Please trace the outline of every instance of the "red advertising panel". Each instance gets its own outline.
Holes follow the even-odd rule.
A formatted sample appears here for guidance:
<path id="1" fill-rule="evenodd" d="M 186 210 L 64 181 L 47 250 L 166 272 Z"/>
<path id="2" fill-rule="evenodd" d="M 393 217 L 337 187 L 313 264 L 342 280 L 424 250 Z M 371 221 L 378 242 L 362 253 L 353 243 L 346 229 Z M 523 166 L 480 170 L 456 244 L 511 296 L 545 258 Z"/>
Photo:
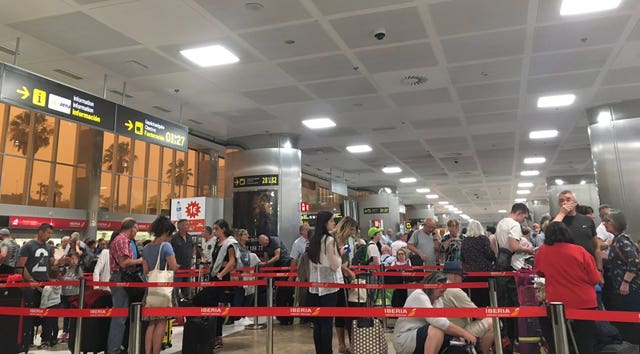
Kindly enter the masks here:
<path id="1" fill-rule="evenodd" d="M 55 229 L 72 230 L 84 230 L 87 226 L 87 221 L 83 219 L 71 219 L 49 218 L 14 216 L 10 216 L 9 227 L 25 229 L 37 229 L 42 223 L 50 223 Z"/>
<path id="2" fill-rule="evenodd" d="M 104 221 L 98 221 L 98 229 L 101 230 L 110 230 L 114 231 L 120 229 L 121 223 L 121 221 L 106 221 L 102 220 Z M 152 223 L 146 223 L 138 222 L 137 225 L 138 225 L 139 231 L 148 231 L 151 224 Z"/>

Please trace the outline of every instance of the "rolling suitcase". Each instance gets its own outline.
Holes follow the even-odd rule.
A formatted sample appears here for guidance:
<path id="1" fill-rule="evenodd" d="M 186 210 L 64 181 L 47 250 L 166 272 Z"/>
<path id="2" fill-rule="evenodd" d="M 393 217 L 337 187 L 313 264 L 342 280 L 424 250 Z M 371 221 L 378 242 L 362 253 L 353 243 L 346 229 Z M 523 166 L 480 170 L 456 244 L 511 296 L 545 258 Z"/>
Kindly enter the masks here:
<path id="1" fill-rule="evenodd" d="M 293 295 L 296 288 L 290 287 L 277 287 L 275 295 L 275 307 L 293 307 Z M 289 325 L 293 324 L 293 317 L 276 316 L 276 318 L 280 323 L 282 325 Z"/>
<path id="2" fill-rule="evenodd" d="M 28 352 L 29 347 L 33 342 L 34 330 L 32 317 L 24 316 L 8 316 L 2 315 L 0 318 L 0 344 L 0 354 Z M 25 292 L 20 288 L 4 288 L 0 290 L 0 306 L 7 307 L 28 307 L 30 305 L 26 299 Z M 27 291 L 31 291 L 31 289 L 24 289 Z"/>
<path id="3" fill-rule="evenodd" d="M 103 318 L 84 318 L 82 322 L 82 331 L 83 335 L 81 341 L 80 348 L 80 352 L 85 353 L 91 352 L 96 353 L 106 351 L 107 347 L 108 334 L 110 325 L 110 318 L 107 317 Z M 85 308 L 112 308 L 112 303 L 111 292 L 104 290 L 87 289 L 85 293 Z M 76 331 L 76 318 L 70 318 L 70 326 L 68 346 L 72 353 L 74 350 Z M 74 296 L 71 300 L 71 304 L 72 308 L 78 308 L 78 296 Z"/>
<path id="4" fill-rule="evenodd" d="M 517 348 L 519 354 L 528 354 L 549 353 L 548 344 L 543 335 L 541 325 L 538 318 L 521 317 L 517 319 L 518 329 Z M 518 301 L 520 306 L 538 306 L 539 302 L 536 296 L 536 290 L 533 284 L 533 273 L 530 271 L 522 270 L 515 273 L 515 280 L 517 289 Z"/>
<path id="5" fill-rule="evenodd" d="M 182 352 L 192 354 L 211 354 L 213 350 L 215 335 L 215 328 L 216 324 L 215 317 L 208 318 L 192 317 L 188 317 L 184 325 L 182 345 Z"/>
<path id="6" fill-rule="evenodd" d="M 162 345 L 161 346 L 163 350 L 172 347 L 172 342 L 173 328 L 172 330 L 173 325 L 173 321 L 174 320 L 170 319 L 166 321 L 165 333 L 163 337 Z"/>
<path id="7" fill-rule="evenodd" d="M 598 351 L 599 354 L 607 354 L 611 353 L 624 354 L 630 354 L 634 353 L 635 354 L 640 353 L 640 346 L 624 341 L 619 344 L 611 344 L 607 345 L 603 348 Z"/>

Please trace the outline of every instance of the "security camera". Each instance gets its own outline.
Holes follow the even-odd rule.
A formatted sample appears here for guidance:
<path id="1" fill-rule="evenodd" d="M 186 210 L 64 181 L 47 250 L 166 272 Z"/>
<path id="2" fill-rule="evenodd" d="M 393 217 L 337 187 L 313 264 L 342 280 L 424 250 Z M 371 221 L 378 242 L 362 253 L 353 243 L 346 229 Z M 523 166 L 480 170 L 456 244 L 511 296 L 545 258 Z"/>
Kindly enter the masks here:
<path id="1" fill-rule="evenodd" d="M 383 28 L 379 28 L 375 30 L 374 30 L 373 34 L 376 39 L 379 40 L 383 40 L 386 36 L 386 30 Z"/>

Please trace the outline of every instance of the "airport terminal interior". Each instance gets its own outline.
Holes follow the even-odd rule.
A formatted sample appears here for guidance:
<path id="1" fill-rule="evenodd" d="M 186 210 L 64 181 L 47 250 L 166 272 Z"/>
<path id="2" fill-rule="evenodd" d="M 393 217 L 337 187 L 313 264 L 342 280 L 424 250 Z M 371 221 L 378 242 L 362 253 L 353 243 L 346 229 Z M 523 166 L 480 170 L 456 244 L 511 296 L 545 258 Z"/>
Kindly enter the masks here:
<path id="1" fill-rule="evenodd" d="M 514 202 L 528 206 L 527 227 L 553 218 L 564 209 L 557 195 L 571 189 L 578 204 L 591 206 L 595 226 L 601 225 L 600 204 L 626 213 L 626 233 L 636 242 L 640 236 L 640 219 L 632 217 L 640 206 L 638 151 L 640 131 L 640 0 L 0 0 L 0 228 L 7 228 L 20 245 L 32 239 L 41 223 L 53 224 L 53 246 L 76 231 L 81 240 L 109 240 L 127 216 L 138 221 L 137 241 L 154 240 L 150 225 L 161 213 L 174 221 L 186 218 L 197 245 L 204 245 L 201 232 L 222 217 L 234 228 L 247 230 L 250 244 L 261 250 L 257 235 L 278 236 L 290 251 L 303 223 L 315 228 L 319 211 L 330 211 L 339 219 L 353 216 L 364 239 L 372 226 L 399 236 L 427 218 L 435 219 L 437 231 L 446 232 L 448 220 L 457 220 L 464 229 L 474 220 L 489 228 L 509 216 Z M 247 331 L 241 323 L 224 325 L 222 353 L 265 353 L 266 330 Z M 311 326 L 296 319 L 291 327 L 275 324 L 275 352 L 315 353 Z M 40 348 L 40 338 L 29 352 L 42 353 L 69 351 L 66 343 Z M 175 326 L 173 345 L 162 352 L 181 353 L 183 326 Z M 395 353 L 390 328 L 386 335 L 389 353 Z M 334 353 L 339 346 L 334 334 Z"/>

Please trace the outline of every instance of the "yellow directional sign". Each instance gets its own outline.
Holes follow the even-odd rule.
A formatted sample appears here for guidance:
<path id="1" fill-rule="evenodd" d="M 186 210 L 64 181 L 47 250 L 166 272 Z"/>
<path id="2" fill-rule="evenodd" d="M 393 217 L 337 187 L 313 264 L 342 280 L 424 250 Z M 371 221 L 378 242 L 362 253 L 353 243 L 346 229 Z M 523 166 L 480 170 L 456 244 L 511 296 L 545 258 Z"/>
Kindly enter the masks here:
<path id="1" fill-rule="evenodd" d="M 30 96 L 30 93 L 27 87 L 23 85 L 21 89 L 17 89 L 16 92 L 22 95 L 21 98 L 22 99 L 24 100 Z"/>
<path id="2" fill-rule="evenodd" d="M 35 89 L 33 90 L 33 94 L 32 103 L 35 105 L 39 105 L 37 106 L 45 107 L 46 103 L 46 99 L 47 95 L 46 91 L 44 91 L 39 89 Z"/>
<path id="3" fill-rule="evenodd" d="M 128 128 L 126 129 L 130 131 L 133 127 L 133 124 L 131 120 L 128 120 L 123 124 Z"/>

